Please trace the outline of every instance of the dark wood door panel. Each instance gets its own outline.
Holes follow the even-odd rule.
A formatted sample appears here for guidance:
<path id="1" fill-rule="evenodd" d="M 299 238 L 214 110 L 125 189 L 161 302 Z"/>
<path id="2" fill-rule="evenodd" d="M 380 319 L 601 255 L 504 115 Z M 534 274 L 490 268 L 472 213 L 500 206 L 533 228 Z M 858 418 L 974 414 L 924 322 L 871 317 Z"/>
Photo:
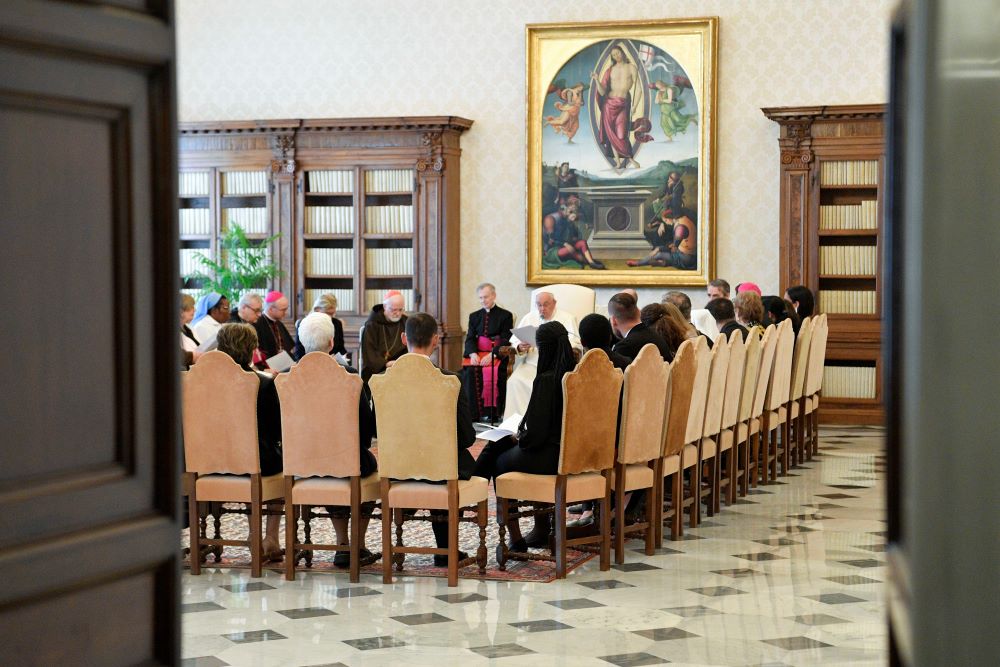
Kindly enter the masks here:
<path id="1" fill-rule="evenodd" d="M 169 0 L 99 3 L 5 0 L 0 5 L 0 279 L 8 288 L 8 314 L 0 370 L 9 380 L 0 409 L 0 569 L 8 575 L 0 592 L 0 662 L 7 664 L 173 664 L 179 659 L 177 475 L 178 463 L 177 393 L 176 190 L 176 167 L 172 8 Z"/>

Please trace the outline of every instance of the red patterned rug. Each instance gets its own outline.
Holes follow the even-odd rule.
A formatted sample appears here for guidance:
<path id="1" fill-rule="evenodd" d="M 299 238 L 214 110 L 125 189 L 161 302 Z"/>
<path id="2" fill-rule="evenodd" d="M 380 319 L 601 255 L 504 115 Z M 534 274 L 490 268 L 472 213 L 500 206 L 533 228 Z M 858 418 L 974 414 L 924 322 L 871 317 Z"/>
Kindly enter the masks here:
<path id="1" fill-rule="evenodd" d="M 489 501 L 490 517 L 487 526 L 486 542 L 488 557 L 485 573 L 480 575 L 475 564 L 459 570 L 459 577 L 493 580 L 549 582 L 555 579 L 555 564 L 548 561 L 508 561 L 505 572 L 500 570 L 495 559 L 495 549 L 499 541 L 498 527 L 495 519 L 495 497 L 491 488 Z M 418 576 L 447 577 L 447 569 L 434 566 L 432 555 L 407 554 L 403 572 L 394 572 L 394 576 Z M 403 544 L 410 546 L 434 546 L 434 541 L 430 523 L 425 521 L 407 521 L 404 525 Z M 250 568 L 249 548 L 225 546 L 221 563 L 215 564 L 214 556 L 210 555 L 203 567 Z M 221 534 L 224 539 L 247 540 L 248 526 L 247 517 L 236 514 L 223 514 L 221 522 Z M 301 559 L 297 568 L 301 571 L 334 572 L 348 573 L 346 569 L 337 568 L 333 563 L 335 553 L 331 551 L 314 551 L 312 567 L 307 569 Z M 329 544 L 335 541 L 330 519 L 323 517 L 311 520 L 311 542 L 315 544 Z M 459 526 L 459 549 L 474 555 L 479 543 L 477 525 L 462 522 Z M 365 537 L 365 546 L 373 552 L 381 551 L 382 538 L 380 521 L 371 521 Z M 593 558 L 595 554 L 571 549 L 567 553 L 567 573 Z M 363 575 L 382 576 L 381 560 L 361 569 Z M 268 569 L 283 571 L 284 562 L 272 562 L 264 566 Z M 189 545 L 188 530 L 183 530 L 181 536 L 182 548 Z M 477 442 L 470 450 L 476 457 L 482 448 L 483 442 Z M 526 519 L 521 526 L 524 533 L 530 530 L 532 520 Z M 284 543 L 284 518 L 279 534 Z M 211 518 L 208 530 L 209 536 L 214 535 Z M 300 522 L 299 539 L 305 537 Z M 548 552 L 540 549 L 539 554 Z"/>

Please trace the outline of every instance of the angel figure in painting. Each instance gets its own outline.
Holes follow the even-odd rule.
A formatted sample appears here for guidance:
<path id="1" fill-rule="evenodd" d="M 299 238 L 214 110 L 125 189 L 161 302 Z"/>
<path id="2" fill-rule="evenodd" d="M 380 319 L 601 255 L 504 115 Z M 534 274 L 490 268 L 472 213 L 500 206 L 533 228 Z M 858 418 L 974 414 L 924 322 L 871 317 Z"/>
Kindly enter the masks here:
<path id="1" fill-rule="evenodd" d="M 674 84 L 668 84 L 664 81 L 658 80 L 649 87 L 657 89 L 654 101 L 660 108 L 660 124 L 667 141 L 672 141 L 675 135 L 684 133 L 690 124 L 697 123 L 697 113 L 689 114 L 681 112 L 685 105 L 684 101 L 680 98 L 681 88 L 685 83 L 690 88 L 690 82 L 684 77 L 674 76 Z"/>
<path id="2" fill-rule="evenodd" d="M 557 134 L 561 134 L 567 137 L 567 143 L 573 143 L 573 138 L 579 129 L 579 113 L 584 103 L 583 92 L 587 87 L 582 82 L 568 88 L 562 87 L 560 80 L 549 87 L 549 93 L 555 92 L 562 101 L 554 104 L 555 108 L 563 113 L 558 116 L 546 116 L 544 120 Z"/>

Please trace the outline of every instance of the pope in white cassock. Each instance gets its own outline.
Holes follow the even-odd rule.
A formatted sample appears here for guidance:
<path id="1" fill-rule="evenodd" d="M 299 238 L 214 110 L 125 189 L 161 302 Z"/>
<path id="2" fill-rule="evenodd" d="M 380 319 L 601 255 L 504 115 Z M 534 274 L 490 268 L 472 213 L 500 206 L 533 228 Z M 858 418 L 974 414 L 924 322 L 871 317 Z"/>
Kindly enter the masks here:
<path id="1" fill-rule="evenodd" d="M 537 348 L 519 340 L 515 334 L 511 339 L 511 344 L 518 351 L 513 372 L 508 380 L 504 418 L 508 418 L 514 414 L 524 414 L 530 398 L 534 379 L 537 371 L 538 355 Z M 558 321 L 567 329 L 570 343 L 574 348 L 582 350 L 578 332 L 577 319 L 571 314 L 557 309 L 557 302 L 552 293 L 543 291 L 536 294 L 535 303 L 536 310 L 528 313 L 518 323 L 518 328 L 529 326 L 537 327 L 547 322 Z"/>

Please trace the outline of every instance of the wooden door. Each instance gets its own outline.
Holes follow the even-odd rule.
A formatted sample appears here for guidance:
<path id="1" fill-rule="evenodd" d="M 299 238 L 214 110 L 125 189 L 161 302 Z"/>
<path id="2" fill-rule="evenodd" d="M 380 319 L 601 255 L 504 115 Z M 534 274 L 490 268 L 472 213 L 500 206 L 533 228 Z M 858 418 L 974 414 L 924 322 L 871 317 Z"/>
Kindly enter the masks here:
<path id="1" fill-rule="evenodd" d="M 169 0 L 123 0 L 85 3 L 32 0 L 4 0 L 0 5 L 0 282 L 5 310 L 0 367 L 5 387 L 0 409 L 0 661 L 7 665 L 62 664 L 175 664 L 179 657 L 178 587 L 179 569 L 177 478 L 179 446 L 177 423 L 178 351 L 176 177 L 173 15 Z"/>

